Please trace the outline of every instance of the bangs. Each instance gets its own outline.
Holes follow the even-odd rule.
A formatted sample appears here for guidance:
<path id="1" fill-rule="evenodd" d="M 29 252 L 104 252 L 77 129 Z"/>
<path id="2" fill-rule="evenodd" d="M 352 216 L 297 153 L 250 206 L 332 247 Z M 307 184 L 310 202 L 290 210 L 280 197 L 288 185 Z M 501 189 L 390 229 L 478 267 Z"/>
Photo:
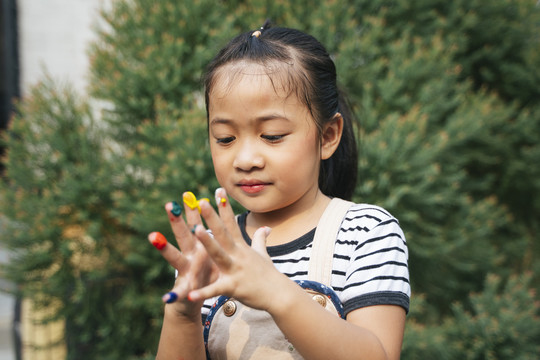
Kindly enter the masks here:
<path id="1" fill-rule="evenodd" d="M 311 116 L 315 119 L 317 118 L 310 101 L 310 94 L 313 94 L 312 83 L 299 62 L 298 57 L 294 56 L 286 57 L 282 54 L 281 59 L 260 59 L 256 60 L 250 59 L 244 59 L 230 62 L 221 66 L 214 71 L 211 77 L 208 77 L 206 82 L 207 114 L 208 115 L 210 95 L 219 89 L 219 91 L 229 92 L 236 83 L 245 76 L 265 76 L 270 82 L 276 94 L 285 98 L 293 96 L 302 104 L 306 106 Z M 319 121 L 315 121 L 319 132 L 321 128 Z"/>

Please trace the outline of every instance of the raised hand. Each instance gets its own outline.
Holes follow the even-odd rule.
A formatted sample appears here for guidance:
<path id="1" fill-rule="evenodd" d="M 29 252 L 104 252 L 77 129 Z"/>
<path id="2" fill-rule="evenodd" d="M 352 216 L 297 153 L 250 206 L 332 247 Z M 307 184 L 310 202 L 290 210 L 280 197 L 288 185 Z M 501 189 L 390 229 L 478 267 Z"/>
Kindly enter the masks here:
<path id="1" fill-rule="evenodd" d="M 259 228 L 254 234 L 251 247 L 245 242 L 238 227 L 233 211 L 226 197 L 225 189 L 219 189 L 215 192 L 219 215 L 205 200 L 200 202 L 201 214 L 212 233 L 212 235 L 207 232 L 202 225 L 195 228 L 195 235 L 204 246 L 208 254 L 217 268 L 217 278 L 207 285 L 189 292 L 188 297 L 194 301 L 200 301 L 207 298 L 219 295 L 225 295 L 233 297 L 251 307 L 266 310 L 271 303 L 271 298 L 280 292 L 271 288 L 279 289 L 282 281 L 290 282 L 287 277 L 276 270 L 266 250 L 266 238 L 271 230 L 267 227 Z"/>
<path id="2" fill-rule="evenodd" d="M 180 250 L 168 242 L 162 234 L 155 232 L 149 234 L 148 239 L 161 253 L 166 260 L 176 269 L 178 273 L 173 289 L 163 296 L 163 301 L 175 307 L 176 312 L 181 315 L 200 318 L 200 311 L 203 299 L 196 301 L 189 301 L 186 296 L 191 290 L 200 288 L 213 282 L 217 277 L 217 268 L 209 256 L 203 245 L 193 235 L 194 228 L 202 223 L 199 211 L 199 204 L 192 193 L 187 192 L 183 194 L 186 222 L 182 216 L 182 208 L 175 202 L 168 202 L 165 206 L 175 238 Z"/>

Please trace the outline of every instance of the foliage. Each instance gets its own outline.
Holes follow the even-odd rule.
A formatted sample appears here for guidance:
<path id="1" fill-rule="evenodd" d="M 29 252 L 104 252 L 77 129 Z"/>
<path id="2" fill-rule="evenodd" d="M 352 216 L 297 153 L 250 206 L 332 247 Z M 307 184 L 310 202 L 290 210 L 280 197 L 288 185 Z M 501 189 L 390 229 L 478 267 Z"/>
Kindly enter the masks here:
<path id="1" fill-rule="evenodd" d="M 540 350 L 540 346 L 536 340 L 540 335 L 539 303 L 535 298 L 535 294 L 530 288 L 530 274 L 510 277 L 508 281 L 502 281 L 500 276 L 489 274 L 485 280 L 483 292 L 472 294 L 469 299 L 470 305 L 470 311 L 461 303 L 454 303 L 452 307 L 453 316 L 446 319 L 442 325 L 428 325 L 420 323 L 415 319 L 409 321 L 403 347 L 403 358 L 410 359 L 426 358 L 453 359 L 536 359 Z M 420 312 L 412 316 L 417 318 L 425 305 L 425 299 L 421 297 L 413 301 L 412 313 Z"/>
<path id="2" fill-rule="evenodd" d="M 531 289 L 540 289 L 538 230 L 540 209 L 540 56 L 538 51 L 540 12 L 534 1 L 425 0 L 405 2 L 363 0 L 329 1 L 314 6 L 311 1 L 254 0 L 177 2 L 142 0 L 115 0 L 111 10 L 101 13 L 106 25 L 96 29 L 98 36 L 90 51 L 91 70 L 90 99 L 79 98 L 70 88 L 45 78 L 22 102 L 3 140 L 7 148 L 5 181 L 0 185 L 0 211 L 8 220 L 0 239 L 14 252 L 14 259 L 3 271 L 25 295 L 43 304 L 61 302 L 57 316 L 66 320 L 69 359 L 150 359 L 156 347 L 162 316 L 160 295 L 170 287 L 173 272 L 145 240 L 147 233 L 157 229 L 170 235 L 162 205 L 189 190 L 207 198 L 217 185 L 208 151 L 204 104 L 199 80 L 206 63 L 227 40 L 239 32 L 256 28 L 270 17 L 276 24 L 303 29 L 320 39 L 336 61 L 340 83 L 347 92 L 360 120 L 359 182 L 354 200 L 382 205 L 398 217 L 408 239 L 413 293 L 402 358 L 531 359 L 540 351 L 534 340 L 540 336 L 538 297 Z M 96 113 L 92 111 L 95 102 L 105 105 Z"/>
<path id="3" fill-rule="evenodd" d="M 448 345 L 457 355 L 453 358 L 474 359 L 499 359 L 503 358 L 524 359 L 535 359 L 540 352 L 540 346 L 536 340 L 540 335 L 540 322 L 538 316 L 540 305 L 535 299 L 534 292 L 527 288 L 531 276 L 512 276 L 504 285 L 499 277 L 491 275 L 487 279 L 482 293 L 473 294 L 470 298 L 471 310 L 467 311 L 462 304 L 457 303 L 453 307 L 454 317 L 448 319 L 445 325 L 448 335 Z"/>

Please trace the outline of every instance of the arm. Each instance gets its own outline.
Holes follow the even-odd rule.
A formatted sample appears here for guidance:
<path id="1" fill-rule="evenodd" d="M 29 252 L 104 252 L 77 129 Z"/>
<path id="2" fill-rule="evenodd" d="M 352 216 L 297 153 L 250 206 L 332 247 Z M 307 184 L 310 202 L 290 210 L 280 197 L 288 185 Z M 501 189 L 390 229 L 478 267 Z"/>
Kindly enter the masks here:
<path id="1" fill-rule="evenodd" d="M 203 246 L 196 241 L 189 228 L 201 223 L 201 219 L 197 209 L 185 206 L 186 219 L 189 226 L 185 223 L 179 212 L 175 211 L 178 215 L 172 214 L 173 206 L 171 202 L 165 205 L 175 238 L 182 251 L 167 242 L 161 234 L 153 233 L 149 235 L 149 240 L 160 252 L 165 259 L 179 272 L 172 290 L 162 298 L 166 302 L 162 329 L 156 359 L 206 359 L 203 339 L 201 317 L 201 309 L 203 301 L 191 301 L 187 299 L 187 295 L 190 290 L 206 285 L 215 279 L 216 269 Z"/>
<path id="2" fill-rule="evenodd" d="M 165 307 L 165 313 L 164 318 L 157 355 L 156 359 L 160 360 L 173 359 L 206 359 L 202 333 L 202 327 L 200 313 L 194 318 L 190 318 L 179 313 L 175 310 L 174 305 L 168 304 Z"/>
<path id="3" fill-rule="evenodd" d="M 399 359 L 401 350 L 405 321 L 405 310 L 398 306 L 372 306 L 355 310 L 348 314 L 346 322 L 325 310 L 308 296 L 295 284 L 291 282 L 293 286 L 288 291 L 280 293 L 280 300 L 275 302 L 277 306 L 269 310 L 277 324 L 291 342 L 305 358 L 314 359 Z"/>

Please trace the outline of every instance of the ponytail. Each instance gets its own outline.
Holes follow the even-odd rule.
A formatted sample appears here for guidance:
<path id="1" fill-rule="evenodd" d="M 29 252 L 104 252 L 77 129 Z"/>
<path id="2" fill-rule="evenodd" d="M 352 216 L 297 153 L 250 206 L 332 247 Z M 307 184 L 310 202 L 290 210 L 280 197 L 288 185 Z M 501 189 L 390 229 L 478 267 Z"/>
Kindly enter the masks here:
<path id="1" fill-rule="evenodd" d="M 335 152 L 330 158 L 321 161 L 319 177 L 319 187 L 324 194 L 331 197 L 336 197 L 348 200 L 352 198 L 356 187 L 358 167 L 358 156 L 355 132 L 356 124 L 353 111 L 343 92 L 339 90 L 339 110 L 343 119 L 343 128 L 340 142 Z"/>

